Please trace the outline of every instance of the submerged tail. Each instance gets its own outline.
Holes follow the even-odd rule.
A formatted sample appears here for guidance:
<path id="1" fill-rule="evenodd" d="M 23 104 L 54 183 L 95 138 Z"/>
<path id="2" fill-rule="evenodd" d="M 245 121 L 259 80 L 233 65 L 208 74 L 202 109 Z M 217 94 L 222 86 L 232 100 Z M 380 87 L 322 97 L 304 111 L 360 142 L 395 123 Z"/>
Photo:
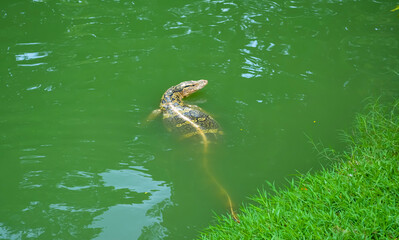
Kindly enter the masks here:
<path id="1" fill-rule="evenodd" d="M 201 136 L 203 139 L 204 150 L 203 157 L 203 165 L 206 172 L 211 179 L 218 188 L 222 194 L 226 196 L 228 207 L 229 205 L 230 212 L 234 220 L 238 223 L 240 223 L 240 221 L 235 212 L 233 208 L 233 204 L 230 196 L 226 189 L 222 186 L 222 185 L 215 177 L 211 171 L 208 166 L 208 147 L 209 143 L 205 134 L 201 134 Z"/>

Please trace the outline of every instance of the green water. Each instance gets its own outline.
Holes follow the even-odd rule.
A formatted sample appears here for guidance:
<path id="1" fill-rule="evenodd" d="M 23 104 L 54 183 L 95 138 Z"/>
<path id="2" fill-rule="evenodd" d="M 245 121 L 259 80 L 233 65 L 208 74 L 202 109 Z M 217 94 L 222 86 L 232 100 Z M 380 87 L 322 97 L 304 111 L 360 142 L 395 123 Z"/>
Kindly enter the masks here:
<path id="1" fill-rule="evenodd" d="M 180 141 L 165 130 L 160 118 L 146 126 L 145 117 L 159 105 L 160 97 L 167 88 L 182 81 L 193 79 L 209 79 L 209 85 L 186 101 L 200 106 L 216 118 L 226 133 L 220 141 L 211 145 L 209 156 L 211 169 L 230 194 L 235 204 L 249 203 L 247 196 L 256 193 L 266 180 L 282 184 L 297 173 L 320 169 L 329 162 L 319 157 L 306 136 L 338 150 L 343 148 L 339 130 L 350 128 L 356 112 L 362 110 L 368 97 L 383 96 L 383 101 L 399 97 L 399 13 L 389 11 L 396 6 L 395 1 L 217 1 L 154 1 L 46 0 L 2 1 L 0 6 L 0 239 L 192 239 L 213 220 L 213 212 L 222 214 L 228 211 L 224 198 L 203 171 L 201 143 Z"/>

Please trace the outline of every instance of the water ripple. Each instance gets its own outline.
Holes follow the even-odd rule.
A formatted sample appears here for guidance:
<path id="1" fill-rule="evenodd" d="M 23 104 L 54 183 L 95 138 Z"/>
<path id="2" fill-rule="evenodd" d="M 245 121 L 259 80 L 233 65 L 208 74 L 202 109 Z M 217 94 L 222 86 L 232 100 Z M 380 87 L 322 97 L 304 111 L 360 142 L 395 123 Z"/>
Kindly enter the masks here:
<path id="1" fill-rule="evenodd" d="M 181 22 L 168 22 L 163 26 L 165 30 L 168 30 L 169 34 L 170 37 L 173 38 L 184 36 L 191 34 L 192 32 L 191 28 L 188 26 L 183 25 L 183 23 Z"/>
<path id="2" fill-rule="evenodd" d="M 51 51 L 48 51 L 44 52 L 28 52 L 20 54 L 16 54 L 16 61 L 24 61 L 38 59 L 43 58 L 48 56 Z"/>
<path id="3" fill-rule="evenodd" d="M 160 224 L 163 222 L 162 213 L 165 208 L 170 205 L 171 191 L 170 187 L 163 181 L 156 181 L 148 174 L 141 171 L 130 169 L 123 170 L 112 170 L 101 173 L 105 186 L 109 186 L 118 189 L 127 189 L 131 191 L 145 194 L 148 198 L 141 203 L 132 205 L 120 204 L 114 206 L 100 216 L 96 217 L 91 227 L 98 228 L 102 228 L 102 232 L 97 239 L 112 239 L 112 236 L 120 236 L 120 232 L 125 232 L 126 239 L 137 239 L 141 237 L 149 239 L 166 237 L 167 229 Z"/>

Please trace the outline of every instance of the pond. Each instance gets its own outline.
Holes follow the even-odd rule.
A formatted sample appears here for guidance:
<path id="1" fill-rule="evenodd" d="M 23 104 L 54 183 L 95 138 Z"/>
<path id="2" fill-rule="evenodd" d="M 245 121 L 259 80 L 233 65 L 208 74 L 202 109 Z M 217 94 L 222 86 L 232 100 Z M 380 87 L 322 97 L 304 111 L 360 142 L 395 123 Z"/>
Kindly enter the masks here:
<path id="1" fill-rule="evenodd" d="M 340 130 L 350 130 L 356 113 L 363 109 L 369 97 L 382 97 L 382 101 L 399 97 L 399 23 L 398 12 L 390 12 L 396 6 L 394 1 L 268 1 L 264 0 L 226 1 L 196 0 L 192 1 L 94 0 L 12 0 L 0 2 L 0 194 L 0 239 L 191 239 L 197 237 L 199 232 L 213 222 L 215 214 L 230 214 L 225 197 L 203 168 L 203 146 L 201 142 L 181 140 L 167 131 L 160 117 L 148 124 L 145 119 L 159 104 L 162 94 L 170 87 L 186 80 L 208 79 L 208 85 L 184 101 L 200 106 L 218 121 L 224 133 L 221 138 L 210 143 L 208 158 L 210 171 L 231 197 L 236 210 L 269 181 L 281 186 L 298 174 L 317 170 L 330 164 L 315 149 L 311 141 L 339 151 L 345 148 Z"/>

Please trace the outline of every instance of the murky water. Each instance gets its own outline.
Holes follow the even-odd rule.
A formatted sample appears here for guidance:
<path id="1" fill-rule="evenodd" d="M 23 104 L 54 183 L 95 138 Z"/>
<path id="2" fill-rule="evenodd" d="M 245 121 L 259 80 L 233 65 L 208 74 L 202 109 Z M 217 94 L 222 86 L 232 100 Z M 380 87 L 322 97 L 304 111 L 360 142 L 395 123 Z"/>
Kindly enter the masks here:
<path id="1" fill-rule="evenodd" d="M 339 150 L 343 148 L 338 130 L 350 129 L 354 114 L 362 109 L 367 97 L 383 95 L 383 99 L 399 97 L 399 60 L 398 55 L 399 19 L 396 12 L 389 12 L 396 6 L 394 1 L 264 1 L 173 1 L 15 0 L 0 2 L 0 239 L 192 239 L 213 220 L 213 212 L 221 214 L 228 211 L 223 197 L 203 171 L 201 143 L 180 141 L 165 130 L 160 119 L 146 125 L 144 120 L 151 111 L 158 107 L 160 97 L 167 88 L 182 81 L 193 79 L 209 79 L 209 85 L 186 101 L 202 107 L 216 118 L 226 133 L 220 141 L 211 145 L 209 156 L 212 171 L 230 194 L 235 204 L 248 203 L 247 196 L 254 194 L 267 180 L 281 184 L 296 173 L 319 169 L 328 162 L 318 157 L 307 137 Z"/>

